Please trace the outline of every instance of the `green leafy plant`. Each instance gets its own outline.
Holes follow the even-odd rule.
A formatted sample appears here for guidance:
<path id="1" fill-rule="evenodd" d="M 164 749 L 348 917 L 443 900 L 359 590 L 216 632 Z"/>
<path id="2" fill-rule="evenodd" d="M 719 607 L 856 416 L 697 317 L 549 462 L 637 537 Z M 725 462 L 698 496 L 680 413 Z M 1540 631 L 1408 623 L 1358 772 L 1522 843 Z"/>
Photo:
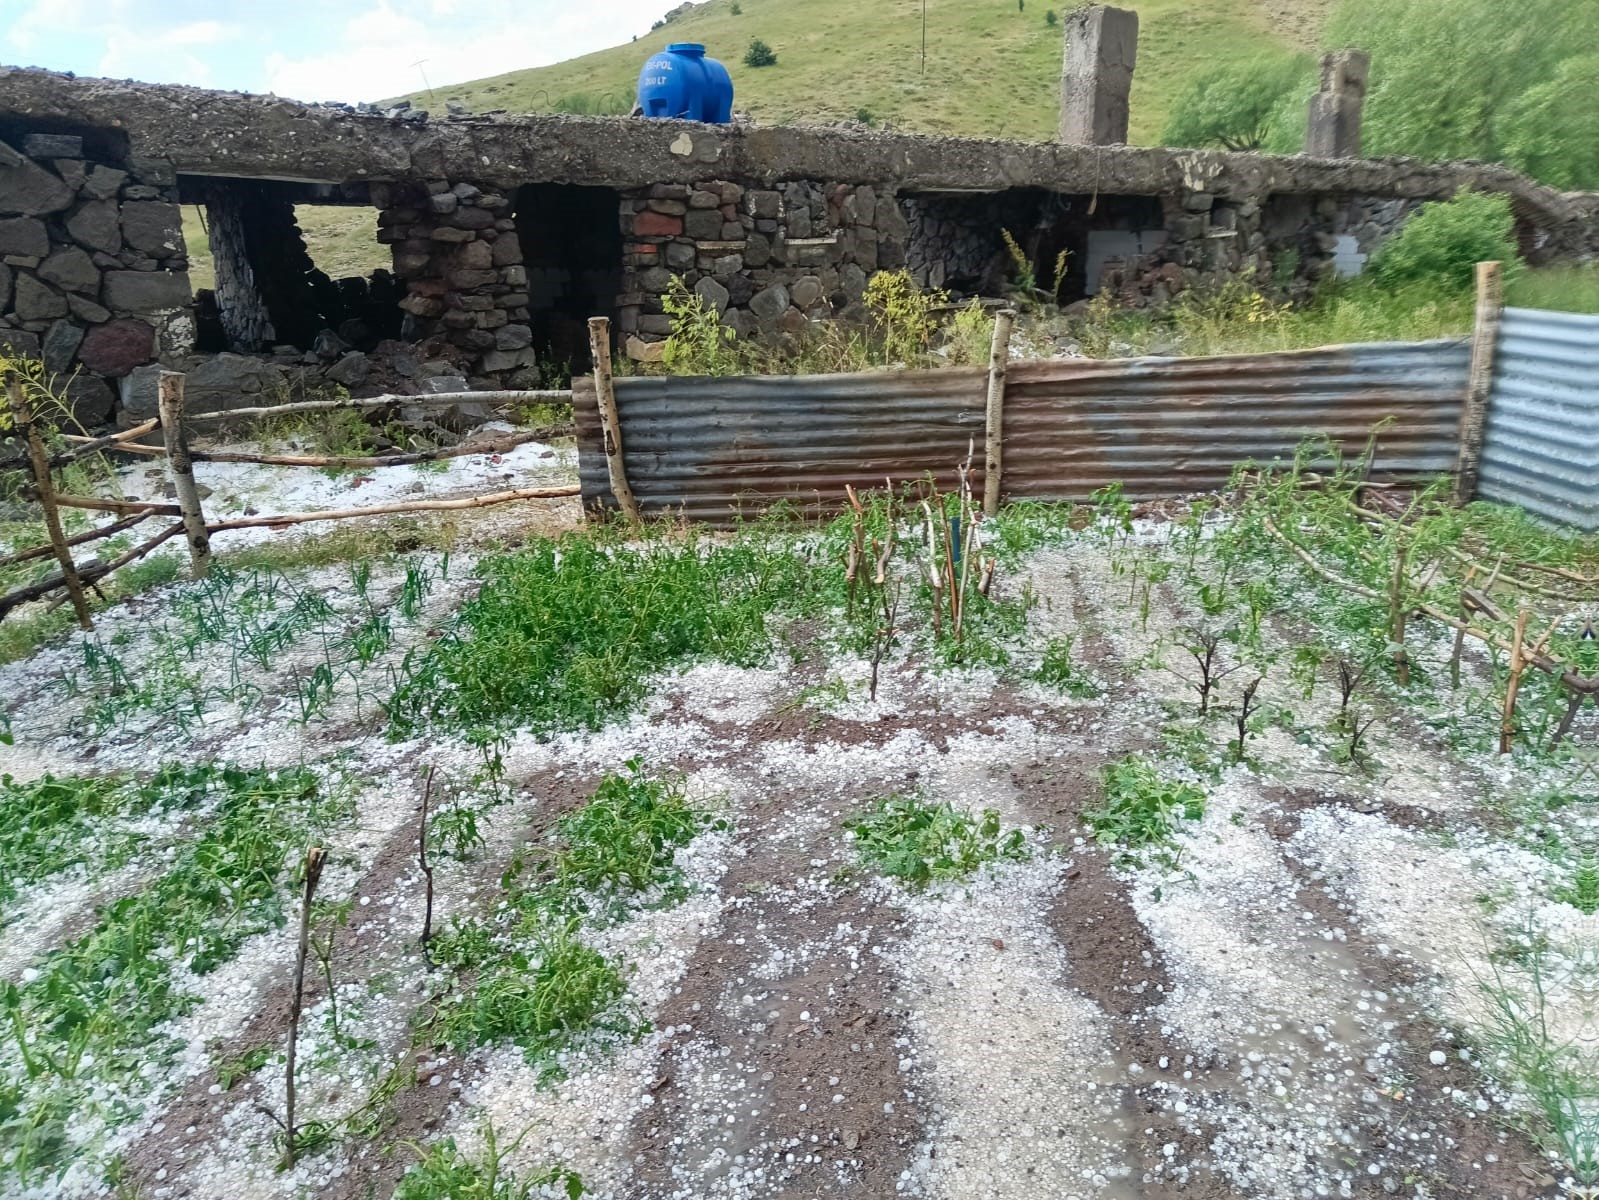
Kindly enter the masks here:
<path id="1" fill-rule="evenodd" d="M 674 276 L 661 300 L 663 310 L 672 321 L 672 330 L 665 344 L 663 362 L 670 373 L 682 375 L 723 376 L 741 373 L 745 366 L 744 356 L 740 355 L 736 332 L 722 323 L 720 315 L 707 298 L 689 289 L 682 276 Z"/>
<path id="2" fill-rule="evenodd" d="M 975 817 L 946 803 L 932 803 L 914 795 L 894 795 L 879 801 L 865 814 L 845 824 L 845 829 L 854 836 L 856 850 L 862 859 L 886 874 L 920 888 L 934 882 L 966 878 L 985 864 L 1003 861 L 1025 861 L 1031 856 L 1023 830 L 1003 831 L 997 811 L 988 808 Z"/>
<path id="3" fill-rule="evenodd" d="M 1037 287 L 1036 271 L 1031 259 L 1008 228 L 1001 228 L 1001 235 L 1011 266 L 1011 278 L 1017 290 L 1023 293 L 1032 293 Z"/>
<path id="4" fill-rule="evenodd" d="M 1164 775 L 1152 761 L 1136 756 L 1128 756 L 1106 767 L 1102 775 L 1105 796 L 1101 804 L 1084 812 L 1084 819 L 1101 845 L 1113 845 L 1134 850 L 1169 843 L 1182 822 L 1198 820 L 1205 814 L 1206 793 L 1195 784 L 1174 780 Z"/>
<path id="5" fill-rule="evenodd" d="M 459 1149 L 453 1137 L 447 1137 L 425 1149 L 413 1143 L 409 1144 L 420 1160 L 402 1176 L 393 1194 L 393 1200 L 528 1200 L 556 1189 L 569 1200 L 579 1200 L 586 1192 L 580 1174 L 564 1167 L 552 1167 L 521 1178 L 508 1164 L 527 1132 L 507 1145 L 502 1145 L 492 1124 L 485 1124 L 482 1132 L 483 1150 L 477 1157 L 470 1157 Z"/>
<path id="6" fill-rule="evenodd" d="M 933 341 L 936 329 L 934 309 L 948 302 L 947 293 L 935 290 L 924 291 L 916 286 L 908 271 L 879 271 L 871 277 L 863 298 L 882 342 L 885 361 L 915 366 L 922 364 Z"/>
<path id="7" fill-rule="evenodd" d="M 1034 674 L 1035 679 L 1050 686 L 1056 687 L 1077 698 L 1094 698 L 1100 694 L 1100 688 L 1073 662 L 1072 653 L 1076 635 L 1069 634 L 1050 638 L 1046 643 L 1040 663 Z"/>

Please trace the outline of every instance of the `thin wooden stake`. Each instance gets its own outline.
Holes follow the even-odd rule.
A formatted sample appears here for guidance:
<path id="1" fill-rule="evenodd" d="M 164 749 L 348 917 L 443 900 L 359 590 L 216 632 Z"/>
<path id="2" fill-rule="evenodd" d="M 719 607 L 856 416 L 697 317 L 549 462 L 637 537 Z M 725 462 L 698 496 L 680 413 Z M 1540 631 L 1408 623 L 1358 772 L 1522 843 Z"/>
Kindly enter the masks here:
<path id="1" fill-rule="evenodd" d="M 36 489 L 43 514 L 50 543 L 61 569 L 62 581 L 70 597 L 81 629 L 91 632 L 93 625 L 82 583 L 62 528 L 45 445 L 32 419 L 22 381 L 14 376 L 9 382 L 8 397 L 16 432 L 26 441 Z"/>
<path id="2" fill-rule="evenodd" d="M 181 512 L 191 558 L 192 576 L 198 580 L 209 573 L 211 559 L 209 535 L 194 474 L 186 434 L 183 427 L 184 376 L 177 372 L 161 371 L 158 378 L 158 408 L 167 455 L 167 469 Z"/>
<path id="3" fill-rule="evenodd" d="M 425 958 L 428 953 L 428 946 L 431 938 L 434 886 L 433 870 L 427 859 L 427 829 L 431 791 L 435 769 L 431 764 L 427 771 L 421 809 L 418 837 L 418 851 L 420 867 L 425 879 L 425 908 L 424 923 L 420 941 Z"/>
<path id="4" fill-rule="evenodd" d="M 612 494 L 630 522 L 636 525 L 641 523 L 640 511 L 626 476 L 619 418 L 615 399 L 612 375 L 610 321 L 602 316 L 588 320 L 595 387 L 604 440 L 604 445 Z"/>
<path id="5" fill-rule="evenodd" d="M 1405 571 L 1409 547 L 1401 541 L 1396 550 L 1395 562 L 1390 584 L 1389 603 L 1390 637 L 1395 644 L 1394 655 L 1400 687 L 1408 687 L 1410 682 L 1410 664 L 1405 644 L 1405 638 L 1408 613 L 1404 605 L 1405 591 Z"/>
<path id="6" fill-rule="evenodd" d="M 991 354 L 986 409 L 984 514 L 991 517 L 997 514 L 1001 491 L 1003 447 L 1003 407 L 1008 369 L 1010 339 L 1016 313 L 1008 308 L 996 312 Z"/>
<path id="7" fill-rule="evenodd" d="M 1511 753 L 1515 732 L 1515 713 L 1521 678 L 1526 664 L 1523 654 L 1526 631 L 1530 613 L 1525 608 L 1518 613 L 1509 659 L 1509 676 L 1503 706 L 1499 746 L 1499 753 L 1503 755 Z"/>
<path id="8" fill-rule="evenodd" d="M 1464 505 L 1474 498 L 1478 482 L 1487 413 L 1491 397 L 1494 361 L 1504 305 L 1502 262 L 1478 262 L 1476 270 L 1477 300 L 1468 391 L 1460 425 L 1459 450 L 1453 499 L 1456 506 Z"/>
<path id="9" fill-rule="evenodd" d="M 296 1099 L 295 1074 L 298 1028 L 303 1006 L 303 985 L 310 933 L 313 899 L 325 860 L 325 850 L 313 846 L 307 852 L 305 866 L 305 881 L 289 1020 L 289 1030 L 286 1054 L 285 1105 L 286 1167 L 292 1168 L 295 1161 L 296 1143 L 295 1105 Z"/>

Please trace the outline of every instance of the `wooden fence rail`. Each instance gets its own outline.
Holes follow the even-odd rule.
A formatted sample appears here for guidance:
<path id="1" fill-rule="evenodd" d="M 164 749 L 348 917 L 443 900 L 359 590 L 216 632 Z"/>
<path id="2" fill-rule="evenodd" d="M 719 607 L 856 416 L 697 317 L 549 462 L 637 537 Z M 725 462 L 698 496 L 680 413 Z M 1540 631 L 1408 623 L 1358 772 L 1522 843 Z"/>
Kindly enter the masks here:
<path id="1" fill-rule="evenodd" d="M 306 523 L 419 512 L 473 509 L 530 499 L 577 497 L 579 485 L 515 489 L 451 499 L 419 500 L 349 509 L 275 514 L 209 521 L 192 471 L 195 462 L 256 464 L 281 467 L 364 468 L 421 464 L 467 456 L 503 454 L 539 438 L 539 431 L 508 434 L 488 441 L 433 450 L 369 456 L 295 455 L 193 450 L 186 433 L 194 424 L 347 409 L 356 411 L 398 406 L 440 407 L 476 403 L 500 410 L 519 404 L 571 402 L 570 390 L 516 390 L 385 396 L 191 413 L 184 408 L 184 375 L 163 371 L 158 380 L 158 416 L 112 435 L 60 435 L 67 447 L 49 454 L 31 418 L 19 380 L 13 380 L 6 396 L 17 432 L 25 444 L 23 452 L 0 460 L 0 470 L 26 468 L 33 478 L 29 493 L 44 509 L 49 542 L 0 557 L 0 568 L 55 556 L 60 569 L 50 575 L 0 596 L 0 620 L 22 605 L 64 589 L 73 602 L 83 629 L 93 628 L 84 589 L 96 590 L 100 580 L 182 534 L 188 543 L 194 577 L 204 576 L 211 562 L 210 537 L 218 532 L 251 528 L 281 528 Z M 56 491 L 52 472 L 89 456 L 110 451 L 164 459 L 177 503 L 73 495 Z M 154 517 L 175 517 L 179 520 L 110 561 L 75 564 L 70 549 L 121 534 Z M 119 520 L 66 538 L 57 514 L 63 508 L 109 513 Z M 146 445 L 136 440 L 160 430 L 162 445 Z"/>

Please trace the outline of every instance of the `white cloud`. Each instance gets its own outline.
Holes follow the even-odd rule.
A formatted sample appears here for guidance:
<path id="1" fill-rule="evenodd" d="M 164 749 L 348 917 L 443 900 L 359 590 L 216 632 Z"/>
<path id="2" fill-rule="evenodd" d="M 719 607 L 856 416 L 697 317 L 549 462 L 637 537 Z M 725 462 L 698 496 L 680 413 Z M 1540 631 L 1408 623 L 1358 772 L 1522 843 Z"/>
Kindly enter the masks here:
<path id="1" fill-rule="evenodd" d="M 104 51 L 97 67 L 98 73 L 107 77 L 134 76 L 201 86 L 216 86 L 217 80 L 213 64 L 199 52 L 235 38 L 241 31 L 215 20 L 202 20 L 165 27 L 144 25 L 137 30 L 118 26 L 107 29 Z"/>
<path id="2" fill-rule="evenodd" d="M 271 53 L 265 63 L 266 87 L 276 94 L 308 100 L 372 100 L 419 89 L 426 82 L 436 88 L 473 79 L 547 64 L 612 45 L 637 32 L 644 32 L 670 5 L 669 0 L 612 0 L 604 5 L 486 0 L 471 6 L 471 22 L 440 19 L 454 7 L 449 0 L 380 0 L 346 21 L 336 48 L 310 55 Z"/>

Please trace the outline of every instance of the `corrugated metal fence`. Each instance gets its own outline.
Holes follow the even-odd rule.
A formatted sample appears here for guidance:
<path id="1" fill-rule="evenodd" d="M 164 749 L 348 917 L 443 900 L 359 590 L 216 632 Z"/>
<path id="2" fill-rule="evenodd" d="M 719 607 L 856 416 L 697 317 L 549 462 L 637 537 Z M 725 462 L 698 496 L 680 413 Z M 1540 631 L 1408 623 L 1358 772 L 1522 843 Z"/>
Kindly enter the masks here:
<path id="1" fill-rule="evenodd" d="M 1481 498 L 1520 505 L 1541 516 L 1590 532 L 1599 532 L 1599 316 L 1507 308 L 1502 315 L 1477 493 Z"/>
<path id="2" fill-rule="evenodd" d="M 1221 487 L 1238 461 L 1287 456 L 1307 436 L 1326 434 L 1357 451 L 1380 420 L 1394 418 L 1379 443 L 1375 472 L 1389 477 L 1435 476 L 1453 469 L 1469 368 L 1469 349 L 1463 341 L 1345 346 L 1299 352 L 1207 358 L 1024 362 L 1011 365 L 1005 400 L 1003 491 L 1008 498 L 1079 500 L 1118 480 L 1133 499 L 1154 499 Z M 847 484 L 865 487 L 935 475 L 948 486 L 971 444 L 981 474 L 986 370 L 951 369 L 803 377 L 625 378 L 614 381 L 627 476 L 644 512 L 676 511 L 693 520 L 723 524 L 783 499 L 817 515 L 837 511 Z M 579 379 L 573 387 L 585 505 L 612 504 L 592 380 Z"/>

